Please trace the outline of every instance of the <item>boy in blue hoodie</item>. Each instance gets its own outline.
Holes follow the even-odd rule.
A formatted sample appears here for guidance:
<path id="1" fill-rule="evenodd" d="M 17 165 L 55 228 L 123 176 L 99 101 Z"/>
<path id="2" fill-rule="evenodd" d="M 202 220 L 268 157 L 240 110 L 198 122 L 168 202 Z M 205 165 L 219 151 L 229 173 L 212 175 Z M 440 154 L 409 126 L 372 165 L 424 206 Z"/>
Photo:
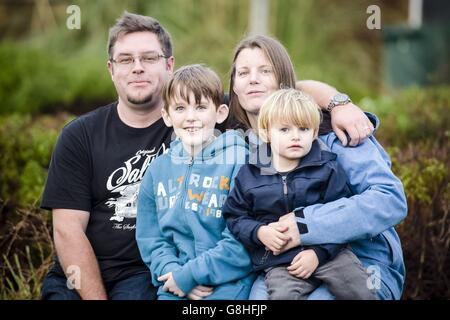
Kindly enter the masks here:
<path id="1" fill-rule="evenodd" d="M 317 203 L 327 203 L 352 194 L 346 183 L 345 173 L 338 165 L 335 154 L 321 149 L 317 138 L 321 115 L 318 107 L 311 99 L 295 89 L 284 89 L 273 93 L 265 102 L 260 110 L 258 121 L 259 134 L 264 141 L 270 144 L 270 155 L 264 154 L 265 149 L 261 147 L 256 158 L 258 162 L 248 164 L 242 167 L 235 179 L 235 184 L 224 207 L 224 213 L 229 229 L 246 247 L 251 255 L 255 271 L 264 271 L 266 284 L 270 300 L 293 300 L 304 299 L 323 282 L 338 299 L 375 299 L 375 294 L 368 287 L 367 282 L 368 276 L 357 257 L 346 246 L 335 244 L 325 244 L 308 247 L 300 246 L 300 240 L 295 238 L 295 232 L 291 233 L 287 229 L 289 219 L 295 220 L 292 210 Z M 291 230 L 298 230 L 295 221 L 291 226 Z"/>
<path id="2" fill-rule="evenodd" d="M 137 243 L 143 260 L 151 271 L 152 281 L 155 286 L 161 286 L 158 291 L 158 299 L 247 299 L 254 279 L 250 257 L 241 243 L 237 241 L 227 228 L 222 213 L 222 207 L 229 192 L 233 185 L 233 178 L 242 164 L 244 164 L 247 151 L 245 141 L 234 131 L 229 131 L 216 137 L 214 133 L 215 125 L 223 122 L 228 116 L 228 107 L 222 103 L 223 89 L 219 77 L 210 69 L 201 65 L 184 66 L 176 71 L 165 87 L 163 97 L 165 105 L 162 114 L 166 126 L 172 126 L 177 137 L 171 144 L 169 151 L 152 162 L 144 176 L 139 192 L 136 234 Z"/>

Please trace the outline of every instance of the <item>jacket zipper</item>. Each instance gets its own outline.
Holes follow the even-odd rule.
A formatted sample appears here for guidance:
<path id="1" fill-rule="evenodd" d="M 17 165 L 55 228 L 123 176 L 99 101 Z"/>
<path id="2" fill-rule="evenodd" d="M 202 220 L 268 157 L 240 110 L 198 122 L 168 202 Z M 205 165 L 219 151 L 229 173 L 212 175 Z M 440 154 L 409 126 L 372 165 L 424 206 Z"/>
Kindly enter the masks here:
<path id="1" fill-rule="evenodd" d="M 193 166 L 194 158 L 192 157 L 191 156 L 188 163 L 188 167 L 185 174 L 183 183 L 184 185 L 183 189 L 181 190 L 182 194 L 182 199 L 181 197 L 180 205 L 181 209 L 184 209 L 184 204 L 187 192 L 187 188 L 188 180 L 191 170 Z M 182 192 L 185 190 L 186 190 L 186 192 Z"/>
<path id="2" fill-rule="evenodd" d="M 283 193 L 285 202 L 285 206 L 288 213 L 289 212 L 288 197 L 287 177 L 287 176 L 288 175 L 280 175 L 282 179 L 283 187 Z M 261 264 L 265 263 L 271 251 L 266 249 L 264 256 L 261 259 Z"/>
<path id="3" fill-rule="evenodd" d="M 185 209 L 184 204 L 186 197 L 188 184 L 188 180 L 193 166 L 194 160 L 195 159 L 191 156 L 188 163 L 188 167 L 185 174 L 183 184 L 184 186 L 182 190 L 182 197 L 180 202 L 181 212 L 183 213 L 182 216 L 185 220 L 187 227 L 188 225 L 187 229 L 189 230 L 193 240 L 195 240 L 194 232 L 193 231 L 187 215 Z"/>
<path id="4" fill-rule="evenodd" d="M 287 175 L 281 175 L 283 186 L 283 191 L 285 203 L 286 214 L 290 212 L 289 208 L 288 197 L 288 192 L 287 179 Z"/>
<path id="5" fill-rule="evenodd" d="M 271 251 L 267 249 L 266 250 L 264 255 L 261 259 L 261 264 L 264 264 L 266 261 Z"/>

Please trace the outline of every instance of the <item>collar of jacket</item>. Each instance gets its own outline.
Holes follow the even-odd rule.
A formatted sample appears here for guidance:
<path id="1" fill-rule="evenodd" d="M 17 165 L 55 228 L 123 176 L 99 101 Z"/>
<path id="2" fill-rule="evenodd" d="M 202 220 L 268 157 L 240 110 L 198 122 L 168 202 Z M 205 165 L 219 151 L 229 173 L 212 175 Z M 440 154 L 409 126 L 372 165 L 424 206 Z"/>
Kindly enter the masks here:
<path id="1" fill-rule="evenodd" d="M 299 164 L 293 171 L 310 166 L 319 166 L 325 163 L 336 159 L 337 155 L 329 151 L 322 149 L 318 140 L 316 138 L 312 144 L 310 152 L 304 157 L 302 159 Z M 271 174 L 278 173 L 272 165 L 272 157 L 271 153 L 270 144 L 262 143 L 249 156 L 249 164 L 261 169 L 261 171 L 267 174 L 273 173 Z M 269 160 L 267 161 L 263 161 L 262 157 Z"/>
<path id="2" fill-rule="evenodd" d="M 237 131 L 233 130 L 228 130 L 222 134 L 217 137 L 197 154 L 193 158 L 184 148 L 182 143 L 180 139 L 178 138 L 171 142 L 169 151 L 169 155 L 171 159 L 176 160 L 180 163 L 192 164 L 194 162 L 209 160 L 215 158 L 226 150 L 230 148 L 235 148 L 237 152 L 242 153 L 242 156 L 245 157 L 246 150 L 248 150 L 247 145 L 242 137 Z"/>

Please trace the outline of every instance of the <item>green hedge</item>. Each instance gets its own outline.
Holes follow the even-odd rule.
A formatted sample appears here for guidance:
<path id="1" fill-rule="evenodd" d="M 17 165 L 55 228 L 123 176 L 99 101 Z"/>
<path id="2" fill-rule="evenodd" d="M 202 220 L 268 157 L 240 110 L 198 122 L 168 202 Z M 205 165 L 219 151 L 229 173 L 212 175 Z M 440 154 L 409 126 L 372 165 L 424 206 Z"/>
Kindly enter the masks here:
<path id="1" fill-rule="evenodd" d="M 393 170 L 403 183 L 408 202 L 408 217 L 397 227 L 402 243 L 406 267 L 406 280 L 403 299 L 450 299 L 450 217 L 448 216 L 450 207 L 450 108 L 450 86 L 421 89 L 414 88 L 376 99 L 363 99 L 360 105 L 378 115 L 381 122 L 377 137 L 387 149 L 393 161 Z"/>
<path id="2" fill-rule="evenodd" d="M 39 201 L 45 181 L 52 150 L 62 126 L 74 117 L 66 114 L 34 117 L 29 115 L 13 114 L 8 116 L 0 116 L 0 170 L 1 174 L 0 189 L 0 299 L 34 299 L 39 298 L 42 279 L 50 265 L 53 252 L 51 236 L 51 220 L 49 215 L 38 209 Z"/>
<path id="3" fill-rule="evenodd" d="M 366 98 L 361 100 L 359 104 L 363 109 L 373 112 L 381 119 L 381 127 L 377 135 L 384 143 L 394 146 L 403 147 L 410 143 L 415 143 L 420 141 L 442 145 L 450 138 L 450 86 L 439 86 L 439 87 L 421 88 L 413 88 L 375 99 Z"/>
<path id="4" fill-rule="evenodd" d="M 0 115 L 13 113 L 30 114 L 57 112 L 63 110 L 76 113 L 95 107 L 97 103 L 105 103 L 115 99 L 115 91 L 106 69 L 106 64 L 102 58 L 106 53 L 99 53 L 92 49 L 79 52 L 75 55 L 66 55 L 55 53 L 55 51 L 39 49 L 23 44 L 17 44 L 4 42 L 0 44 L 0 93 L 0 99 L 3 103 L 0 107 Z"/>
<path id="5" fill-rule="evenodd" d="M 35 205 L 39 199 L 46 177 L 52 150 L 62 126 L 73 117 L 65 114 L 58 116 L 44 116 L 33 118 L 29 115 L 14 114 L 9 116 L 0 117 L 0 153 L 2 156 L 0 159 L 0 170 L 2 173 L 2 179 L 0 187 L 0 198 L 5 203 L 21 207 L 29 205 Z"/>
<path id="6" fill-rule="evenodd" d="M 216 69 L 227 88 L 229 81 L 228 76 L 234 48 L 248 32 L 249 1 L 205 0 L 188 1 L 184 0 L 156 1 L 115 0 L 101 1 L 78 0 L 78 4 L 82 10 L 80 30 L 70 30 L 66 28 L 67 15 L 64 4 L 59 1 L 51 1 L 50 5 L 54 6 L 55 27 L 28 33 L 23 38 L 12 37 L 13 41 L 1 39 L 0 48 L 0 114 L 7 114 L 11 112 L 34 113 L 64 110 L 78 114 L 80 105 L 84 111 L 98 104 L 111 101 L 115 96 L 114 88 L 106 70 L 106 48 L 108 29 L 125 10 L 155 17 L 169 30 L 173 38 L 176 67 L 193 63 L 205 63 Z M 372 3 L 368 0 L 345 5 L 324 0 L 286 0 L 282 1 L 271 1 L 268 25 L 268 33 L 278 38 L 288 49 L 299 79 L 314 79 L 329 83 L 348 93 L 355 99 L 369 95 L 374 96 L 381 84 L 380 67 L 380 56 L 382 45 L 380 32 L 361 27 L 365 22 L 365 10 Z M 395 16 L 399 5 L 384 3 L 383 7 L 384 17 Z M 317 23 L 325 16 L 327 23 Z"/>
<path id="7" fill-rule="evenodd" d="M 450 164 L 449 156 L 450 148 L 448 141 L 446 145 L 431 144 L 422 142 L 416 143 L 410 143 L 406 148 L 393 150 L 392 155 L 394 171 L 403 182 L 408 201 L 408 215 L 404 222 L 397 227 L 402 243 L 407 273 L 404 294 L 405 299 L 450 299 L 450 219 L 448 215 L 450 207 L 450 176 L 449 172 Z"/>

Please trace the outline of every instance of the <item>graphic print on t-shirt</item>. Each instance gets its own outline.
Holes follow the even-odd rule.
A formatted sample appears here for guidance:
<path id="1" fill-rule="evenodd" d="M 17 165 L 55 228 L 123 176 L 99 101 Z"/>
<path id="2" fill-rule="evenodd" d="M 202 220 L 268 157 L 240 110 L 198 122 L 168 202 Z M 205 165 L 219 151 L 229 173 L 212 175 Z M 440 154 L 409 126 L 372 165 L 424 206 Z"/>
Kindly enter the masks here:
<path id="1" fill-rule="evenodd" d="M 135 218 L 137 210 L 137 199 L 139 188 L 140 183 L 136 183 L 128 185 L 122 186 L 112 191 L 120 193 L 120 197 L 116 198 L 111 198 L 105 203 L 110 207 L 115 207 L 114 215 L 110 218 L 111 222 L 113 220 L 120 222 L 122 222 L 124 218 Z"/>
<path id="2" fill-rule="evenodd" d="M 147 168 L 152 161 L 158 156 L 167 152 L 165 145 L 163 144 L 157 152 L 155 148 L 148 150 L 140 150 L 132 157 L 124 162 L 123 166 L 119 167 L 110 174 L 107 180 L 107 188 L 114 196 L 110 198 L 104 203 L 109 207 L 114 207 L 114 212 L 112 216 L 109 220 L 112 221 L 123 222 L 124 218 L 130 218 L 135 219 L 137 214 L 137 202 L 140 184 Z M 134 226 L 127 225 L 126 228 L 120 224 L 114 224 L 113 229 L 125 229 L 132 230 L 136 227 Z"/>

